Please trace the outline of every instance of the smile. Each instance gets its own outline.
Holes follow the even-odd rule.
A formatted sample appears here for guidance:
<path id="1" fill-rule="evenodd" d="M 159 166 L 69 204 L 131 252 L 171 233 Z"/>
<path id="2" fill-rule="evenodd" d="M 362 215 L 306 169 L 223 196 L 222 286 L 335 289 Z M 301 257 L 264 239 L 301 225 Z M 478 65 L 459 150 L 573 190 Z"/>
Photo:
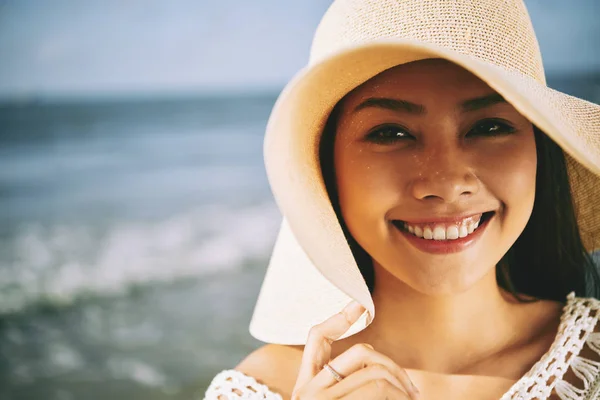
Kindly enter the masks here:
<path id="1" fill-rule="evenodd" d="M 454 240 L 466 237 L 474 232 L 478 227 L 481 221 L 483 214 L 479 214 L 462 219 L 459 221 L 448 223 L 427 223 L 415 224 L 398 221 L 402 224 L 402 228 L 415 236 L 429 240 Z"/>
<path id="2" fill-rule="evenodd" d="M 494 212 L 487 212 L 469 216 L 461 219 L 425 222 L 409 222 L 397 220 L 392 221 L 393 225 L 416 247 L 421 250 L 429 253 L 444 254 L 461 251 L 475 242 L 481 235 L 495 214 Z"/>

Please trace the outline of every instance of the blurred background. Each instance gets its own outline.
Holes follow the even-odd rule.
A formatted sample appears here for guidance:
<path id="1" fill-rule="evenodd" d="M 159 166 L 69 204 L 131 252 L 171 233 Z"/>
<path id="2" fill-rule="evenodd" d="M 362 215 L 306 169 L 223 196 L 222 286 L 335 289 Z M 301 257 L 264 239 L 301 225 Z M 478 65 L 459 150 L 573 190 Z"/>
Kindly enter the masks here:
<path id="1" fill-rule="evenodd" d="M 0 399 L 200 399 L 211 378 L 222 369 L 232 367 L 260 343 L 249 336 L 248 325 L 280 219 L 270 193 L 262 163 L 262 136 L 271 107 L 284 84 L 306 63 L 312 35 L 330 1 L 232 0 L 0 0 Z M 543 52 L 550 87 L 599 103 L 600 99 L 600 1 L 526 0 Z"/>

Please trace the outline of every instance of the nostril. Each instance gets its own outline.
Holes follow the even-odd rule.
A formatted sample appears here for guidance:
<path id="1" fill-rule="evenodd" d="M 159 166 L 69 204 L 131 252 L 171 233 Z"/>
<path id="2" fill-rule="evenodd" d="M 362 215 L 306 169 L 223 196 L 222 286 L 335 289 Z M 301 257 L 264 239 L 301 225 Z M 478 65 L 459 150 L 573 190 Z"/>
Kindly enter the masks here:
<path id="1" fill-rule="evenodd" d="M 439 199 L 448 202 L 456 201 L 459 197 L 469 197 L 476 194 L 479 190 L 479 181 L 474 176 L 464 177 L 450 172 L 445 175 L 434 179 L 430 177 L 420 177 L 411 182 L 411 192 L 418 200 L 424 200 Z"/>

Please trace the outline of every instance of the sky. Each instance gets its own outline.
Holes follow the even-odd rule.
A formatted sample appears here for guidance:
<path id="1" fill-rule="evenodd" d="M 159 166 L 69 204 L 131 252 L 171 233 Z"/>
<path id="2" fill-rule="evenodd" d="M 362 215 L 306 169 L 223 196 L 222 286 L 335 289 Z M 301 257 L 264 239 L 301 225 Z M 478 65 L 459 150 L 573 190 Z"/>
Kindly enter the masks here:
<path id="1" fill-rule="evenodd" d="M 307 61 L 313 32 L 331 0 L 34 0 L 0 0 L 0 97 L 7 98 L 43 95 L 98 95 L 116 93 L 246 91 L 281 88 Z M 525 0 L 536 30 L 548 74 L 569 73 L 576 71 L 600 71 L 600 0 Z"/>

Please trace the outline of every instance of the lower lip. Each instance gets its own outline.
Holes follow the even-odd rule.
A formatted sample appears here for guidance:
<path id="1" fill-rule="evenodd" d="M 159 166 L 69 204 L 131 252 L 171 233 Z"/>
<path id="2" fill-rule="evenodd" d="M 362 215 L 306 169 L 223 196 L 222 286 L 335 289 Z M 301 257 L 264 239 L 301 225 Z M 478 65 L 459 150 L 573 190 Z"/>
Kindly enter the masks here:
<path id="1" fill-rule="evenodd" d="M 460 252 L 475 244 L 480 239 L 488 225 L 495 215 L 485 221 L 471 234 L 463 238 L 459 238 L 454 240 L 437 240 L 420 238 L 410 233 L 399 228 L 394 225 L 394 228 L 399 232 L 414 246 L 418 249 L 424 252 L 434 254 L 448 254 Z"/>

